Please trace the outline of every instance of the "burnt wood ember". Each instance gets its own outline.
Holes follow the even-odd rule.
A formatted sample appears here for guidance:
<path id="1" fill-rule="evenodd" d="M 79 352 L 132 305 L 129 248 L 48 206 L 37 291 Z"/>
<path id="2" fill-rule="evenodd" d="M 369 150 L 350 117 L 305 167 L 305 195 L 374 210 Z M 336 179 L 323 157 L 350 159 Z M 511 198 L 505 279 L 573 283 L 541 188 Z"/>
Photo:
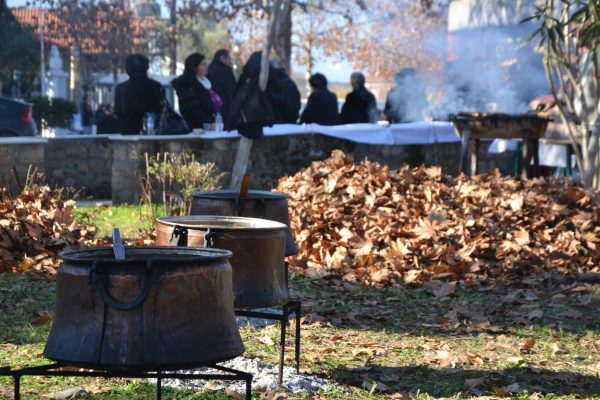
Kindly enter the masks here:
<path id="1" fill-rule="evenodd" d="M 457 132 L 462 139 L 461 156 L 459 172 L 467 172 L 472 176 L 477 174 L 477 164 L 480 139 L 522 139 L 521 156 L 521 177 L 528 178 L 539 176 L 539 138 L 543 136 L 551 119 L 541 117 L 534 113 L 516 114 L 469 112 L 461 112 L 455 115 L 451 115 L 450 118 Z"/>

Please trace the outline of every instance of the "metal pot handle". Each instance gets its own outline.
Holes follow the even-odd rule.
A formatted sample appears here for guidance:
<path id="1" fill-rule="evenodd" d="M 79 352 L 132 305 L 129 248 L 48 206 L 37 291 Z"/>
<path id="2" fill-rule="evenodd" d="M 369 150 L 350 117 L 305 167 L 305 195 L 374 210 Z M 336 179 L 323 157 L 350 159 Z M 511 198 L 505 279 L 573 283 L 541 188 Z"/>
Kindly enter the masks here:
<path id="1" fill-rule="evenodd" d="M 188 243 L 188 228 L 183 226 L 177 225 L 173 228 L 173 229 L 170 241 L 170 245 L 171 244 L 176 240 L 176 246 L 183 247 L 187 247 Z"/>
<path id="2" fill-rule="evenodd" d="M 140 277 L 142 284 L 142 289 L 139 295 L 128 303 L 122 303 L 110 297 L 106 290 L 106 286 L 108 279 L 107 275 L 103 269 L 99 268 L 100 261 L 94 261 L 92 265 L 92 269 L 90 272 L 90 281 L 94 288 L 99 294 L 101 298 L 106 304 L 115 309 L 122 310 L 128 310 L 136 307 L 144 301 L 149 291 L 149 281 L 153 271 L 152 268 L 152 260 L 148 258 L 144 274 Z"/>
<path id="3" fill-rule="evenodd" d="M 204 236 L 204 241 L 205 247 L 212 248 L 216 247 L 215 246 L 215 241 L 218 235 L 218 231 L 213 229 L 208 228 Z"/>

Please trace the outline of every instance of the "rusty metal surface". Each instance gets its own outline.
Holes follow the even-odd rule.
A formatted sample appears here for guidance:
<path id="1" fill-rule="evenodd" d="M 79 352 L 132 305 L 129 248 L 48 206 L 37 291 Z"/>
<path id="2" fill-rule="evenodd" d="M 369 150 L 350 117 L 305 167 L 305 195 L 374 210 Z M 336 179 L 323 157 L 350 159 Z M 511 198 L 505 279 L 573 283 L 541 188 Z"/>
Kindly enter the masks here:
<path id="1" fill-rule="evenodd" d="M 126 260 L 113 260 L 111 247 L 61 252 L 64 261 L 58 272 L 54 323 L 44 350 L 46 358 L 75 366 L 145 371 L 160 369 L 189 368 L 230 359 L 241 355 L 244 349 L 233 311 L 232 271 L 228 259 L 230 252 L 216 249 L 148 247 L 126 247 Z M 141 304 L 125 309 L 116 308 L 104 299 L 93 276 L 106 278 L 101 282 L 110 301 L 118 305 L 126 304 L 143 294 L 144 279 L 149 286 Z"/>
<path id="2" fill-rule="evenodd" d="M 542 137 L 544 134 L 551 119 L 539 116 L 534 113 L 515 114 L 495 113 L 467 112 L 461 112 L 450 118 L 457 132 L 461 137 L 466 130 L 470 131 L 471 138 L 475 139 L 486 138 L 507 138 L 520 139 L 524 137 L 526 133 L 533 139 Z"/>
<path id="3" fill-rule="evenodd" d="M 287 226 L 286 233 L 286 243 L 285 256 L 294 255 L 298 253 L 298 249 L 291 232 L 289 219 L 287 195 L 283 193 L 279 193 L 259 190 L 249 190 L 247 198 L 240 198 L 238 191 L 227 189 L 222 190 L 204 191 L 194 192 L 190 215 L 211 215 L 234 216 L 258 218 L 281 222 Z"/>
<path id="4" fill-rule="evenodd" d="M 188 216 L 184 217 L 166 217 L 158 218 L 156 244 L 161 245 L 172 245 L 180 241 L 172 233 L 177 228 L 187 228 L 187 240 L 186 245 L 214 247 L 228 250 L 233 253 L 230 261 L 233 271 L 233 288 L 236 307 L 251 308 L 274 306 L 285 303 L 289 297 L 287 285 L 285 259 L 286 228 L 283 224 L 273 221 L 240 217 L 202 216 Z"/>

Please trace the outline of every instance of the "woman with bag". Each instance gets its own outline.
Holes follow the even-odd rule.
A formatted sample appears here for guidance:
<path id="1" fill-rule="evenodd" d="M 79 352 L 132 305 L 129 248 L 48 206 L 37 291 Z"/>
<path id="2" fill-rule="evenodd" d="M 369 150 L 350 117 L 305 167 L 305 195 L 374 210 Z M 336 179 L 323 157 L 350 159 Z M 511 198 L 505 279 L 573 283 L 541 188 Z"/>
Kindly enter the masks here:
<path id="1" fill-rule="evenodd" d="M 172 86 L 176 91 L 178 99 L 180 112 L 190 129 L 203 128 L 204 124 L 212 124 L 215 120 L 215 115 L 221 112 L 222 102 L 218 94 L 212 89 L 212 85 L 210 81 L 207 77 L 208 66 L 204 56 L 199 53 L 193 53 L 186 58 L 185 63 L 184 73 L 180 76 L 172 81 Z"/>
<path id="2" fill-rule="evenodd" d="M 286 109 L 286 99 L 284 90 L 276 76 L 275 68 L 269 63 L 269 76 L 265 91 L 260 90 L 258 82 L 260 73 L 262 52 L 258 51 L 253 53 L 244 66 L 238 81 L 235 94 L 233 98 L 229 109 L 228 124 L 229 129 L 237 129 L 242 136 L 253 139 L 263 137 L 263 127 L 282 122 L 282 117 Z"/>

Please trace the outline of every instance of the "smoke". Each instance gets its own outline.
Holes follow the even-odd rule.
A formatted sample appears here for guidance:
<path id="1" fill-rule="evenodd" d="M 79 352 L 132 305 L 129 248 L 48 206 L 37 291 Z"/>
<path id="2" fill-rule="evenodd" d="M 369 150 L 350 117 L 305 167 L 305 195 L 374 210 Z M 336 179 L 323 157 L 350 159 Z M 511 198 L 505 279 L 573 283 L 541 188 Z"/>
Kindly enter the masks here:
<path id="1" fill-rule="evenodd" d="M 542 62 L 542 55 L 535 52 L 533 44 L 524 42 L 533 29 L 531 25 L 513 25 L 504 27 L 487 27 L 457 30 L 449 35 L 445 32 L 430 35 L 425 45 L 432 54 L 447 57 L 444 70 L 426 79 L 430 102 L 426 113 L 434 118 L 445 119 L 448 115 L 463 111 L 501 112 L 508 113 L 522 113 L 528 111 L 528 104 L 534 97 L 549 92 Z"/>
<path id="2" fill-rule="evenodd" d="M 426 112 L 428 105 L 425 88 L 422 82 L 414 76 L 414 70 L 410 69 L 405 69 L 396 75 L 396 84 L 389 93 L 386 100 L 386 104 L 390 108 L 386 110 L 387 117 L 393 122 L 410 122 L 421 121 L 426 118 Z"/>

